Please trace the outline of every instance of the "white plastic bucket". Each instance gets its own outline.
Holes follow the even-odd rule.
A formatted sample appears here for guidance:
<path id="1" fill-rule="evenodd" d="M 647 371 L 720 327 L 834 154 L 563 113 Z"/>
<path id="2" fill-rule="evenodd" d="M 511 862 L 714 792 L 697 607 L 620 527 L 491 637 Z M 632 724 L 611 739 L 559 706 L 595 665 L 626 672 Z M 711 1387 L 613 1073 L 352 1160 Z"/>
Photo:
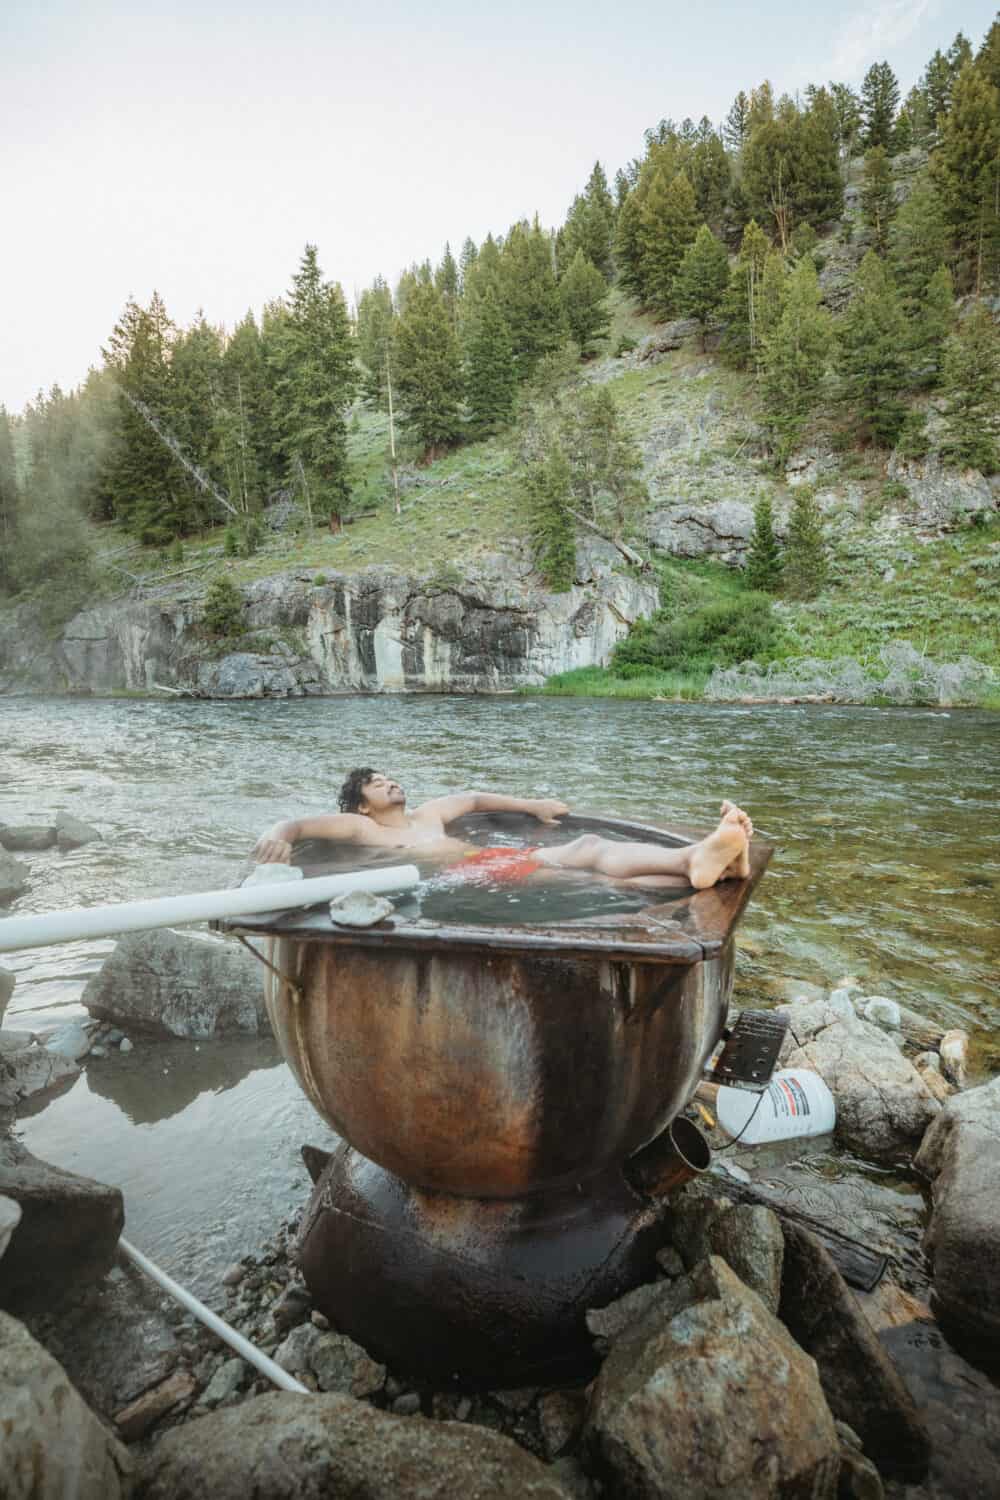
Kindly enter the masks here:
<path id="1" fill-rule="evenodd" d="M 720 1126 L 731 1137 L 739 1137 L 741 1144 L 754 1145 L 828 1133 L 833 1130 L 836 1118 L 835 1101 L 827 1085 L 817 1073 L 803 1069 L 775 1071 L 770 1084 L 761 1095 L 724 1086 L 718 1088 L 715 1100 L 716 1115 Z"/>

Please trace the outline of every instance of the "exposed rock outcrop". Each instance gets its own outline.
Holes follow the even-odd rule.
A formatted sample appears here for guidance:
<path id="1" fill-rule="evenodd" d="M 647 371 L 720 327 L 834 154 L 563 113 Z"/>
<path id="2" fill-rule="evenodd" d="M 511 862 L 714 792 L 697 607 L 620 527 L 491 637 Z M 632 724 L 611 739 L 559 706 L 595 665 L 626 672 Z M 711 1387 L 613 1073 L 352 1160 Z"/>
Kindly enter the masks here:
<path id="1" fill-rule="evenodd" d="M 222 652 L 199 631 L 200 598 L 103 603 L 72 618 L 56 641 L 48 641 L 23 609 L 0 616 L 0 689 L 105 693 L 175 688 L 217 697 L 283 697 L 351 691 L 509 691 L 576 667 L 606 664 L 613 647 L 634 620 L 653 611 L 660 603 L 655 582 L 636 579 L 586 560 L 581 574 L 589 580 L 562 594 L 540 588 L 526 562 L 496 554 L 453 576 L 421 579 L 376 566 L 355 574 L 329 574 L 320 586 L 309 576 L 281 574 L 257 580 L 245 590 L 244 635 L 236 651 Z"/>

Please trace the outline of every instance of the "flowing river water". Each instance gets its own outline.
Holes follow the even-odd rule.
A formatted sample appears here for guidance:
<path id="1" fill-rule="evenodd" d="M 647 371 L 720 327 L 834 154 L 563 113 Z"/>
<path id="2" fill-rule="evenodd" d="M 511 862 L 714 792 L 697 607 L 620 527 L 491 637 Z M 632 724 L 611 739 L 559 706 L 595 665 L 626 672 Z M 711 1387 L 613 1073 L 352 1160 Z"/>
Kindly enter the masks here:
<path id="1" fill-rule="evenodd" d="M 829 984 L 847 975 L 973 1037 L 975 1066 L 991 1074 L 1000 1070 L 1000 848 L 996 832 L 1000 753 L 1000 716 L 988 713 L 824 707 L 753 707 L 602 700 L 434 696 L 232 703 L 8 699 L 0 707 L 0 823 L 46 822 L 60 808 L 100 827 L 104 840 L 71 852 L 28 855 L 33 883 L 14 909 L 18 914 L 231 885 L 258 833 L 279 817 L 333 809 L 342 774 L 354 764 L 372 764 L 399 777 L 412 802 L 462 787 L 564 798 L 573 808 L 708 827 L 723 796 L 744 804 L 776 855 L 739 931 L 738 1000 L 770 998 L 786 977 Z M 331 1137 L 266 1039 L 206 1043 L 139 1043 L 132 1055 L 90 1060 L 76 1082 L 20 1119 L 16 1130 L 29 1148 L 55 1164 L 123 1187 L 129 1238 L 193 1289 L 219 1302 L 219 1269 L 255 1245 L 308 1195 L 308 1181 L 297 1151 L 303 1141 L 329 1146 Z M 2 958 L 18 977 L 5 1026 L 40 1031 L 78 1013 L 82 989 L 114 944 L 76 943 Z"/>

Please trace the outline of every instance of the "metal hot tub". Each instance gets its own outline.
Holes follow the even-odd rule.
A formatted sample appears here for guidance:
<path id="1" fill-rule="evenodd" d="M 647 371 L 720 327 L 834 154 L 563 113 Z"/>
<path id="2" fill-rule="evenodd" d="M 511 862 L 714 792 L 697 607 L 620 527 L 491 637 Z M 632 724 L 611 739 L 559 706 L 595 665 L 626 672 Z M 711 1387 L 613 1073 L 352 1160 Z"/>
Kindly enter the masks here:
<path id="1" fill-rule="evenodd" d="M 265 1001 L 280 1048 L 307 1095 L 344 1143 L 330 1156 L 305 1149 L 316 1187 L 300 1234 L 300 1259 L 316 1304 L 332 1322 L 396 1368 L 498 1384 L 561 1376 L 586 1366 L 585 1309 L 606 1303 L 651 1273 L 665 1204 L 633 1187 L 625 1164 L 664 1131 L 690 1098 L 725 1024 L 732 981 L 733 929 L 772 852 L 754 845 L 751 876 L 696 893 L 684 887 L 639 910 L 543 924 L 457 925 L 398 913 L 373 929 L 338 929 L 325 910 L 232 920 L 226 929 L 250 937 L 266 936 Z M 536 844 L 592 832 L 677 846 L 691 834 L 597 816 L 568 816 L 553 830 L 516 814 L 466 817 L 448 830 L 477 844 L 513 837 Z M 358 856 L 356 850 L 310 851 L 305 845 L 295 856 L 308 875 Z"/>

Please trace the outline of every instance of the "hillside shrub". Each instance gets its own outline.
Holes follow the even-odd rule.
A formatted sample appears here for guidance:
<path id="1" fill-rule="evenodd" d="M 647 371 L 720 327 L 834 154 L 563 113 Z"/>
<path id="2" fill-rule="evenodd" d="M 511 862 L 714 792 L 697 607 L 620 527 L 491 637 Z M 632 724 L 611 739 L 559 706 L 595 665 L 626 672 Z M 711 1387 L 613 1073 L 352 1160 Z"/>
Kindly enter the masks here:
<path id="1" fill-rule="evenodd" d="M 633 677 L 652 670 L 696 673 L 751 660 L 768 660 L 777 650 L 780 628 L 767 596 L 759 592 L 748 592 L 680 614 L 663 608 L 647 620 L 639 621 L 614 653 L 612 667 L 617 676 Z"/>
<path id="2" fill-rule="evenodd" d="M 220 576 L 213 580 L 206 592 L 201 619 L 202 628 L 210 635 L 217 638 L 233 637 L 239 633 L 242 625 L 243 597 L 241 591 L 228 577 Z"/>

